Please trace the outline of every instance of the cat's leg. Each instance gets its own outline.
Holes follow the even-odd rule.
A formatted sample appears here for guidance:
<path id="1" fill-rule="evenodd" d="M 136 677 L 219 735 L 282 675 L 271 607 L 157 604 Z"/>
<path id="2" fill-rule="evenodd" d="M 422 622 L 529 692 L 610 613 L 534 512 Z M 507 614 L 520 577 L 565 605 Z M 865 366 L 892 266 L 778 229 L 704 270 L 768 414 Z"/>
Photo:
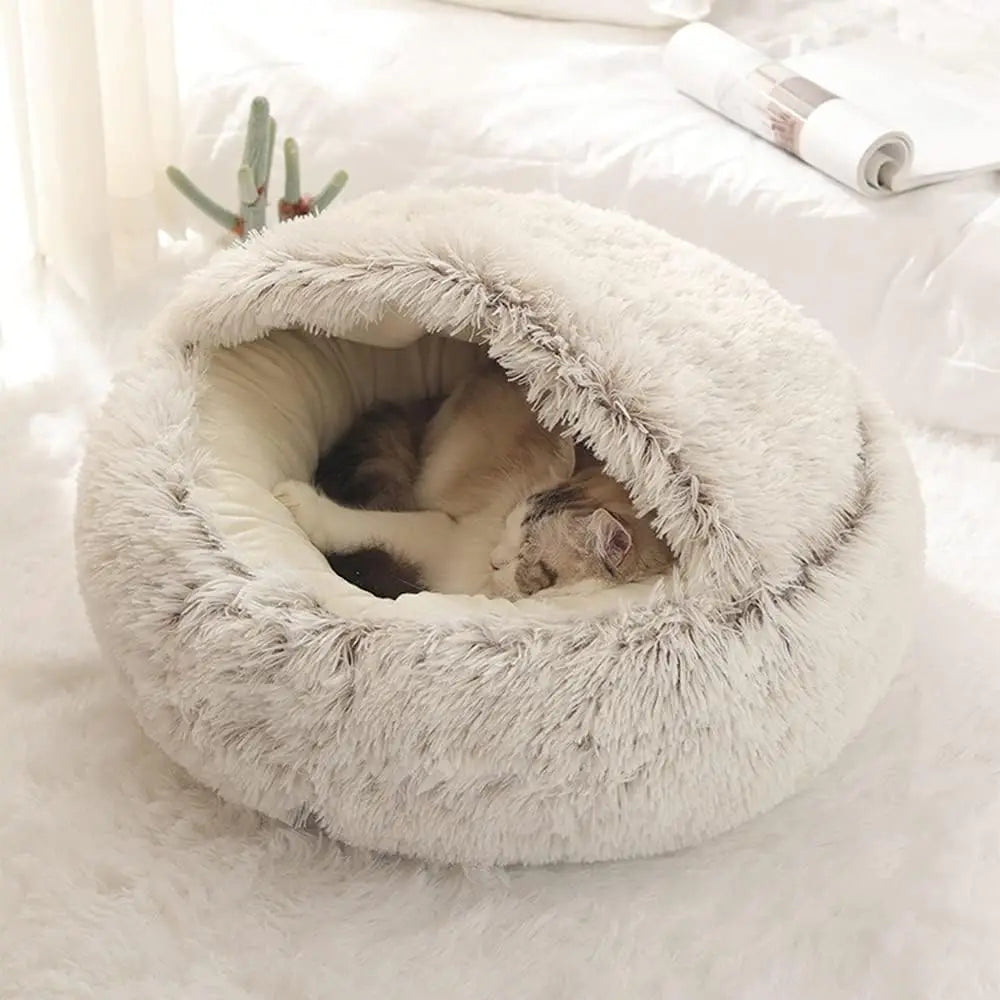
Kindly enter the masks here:
<path id="1" fill-rule="evenodd" d="M 324 552 L 348 553 L 369 548 L 383 549 L 414 564 L 423 571 L 440 561 L 442 552 L 448 552 L 456 531 L 456 521 L 440 511 L 374 511 L 341 506 L 319 492 L 310 484 L 299 481 L 284 481 L 274 488 L 273 495 L 289 509 L 299 526 L 315 546 Z"/>

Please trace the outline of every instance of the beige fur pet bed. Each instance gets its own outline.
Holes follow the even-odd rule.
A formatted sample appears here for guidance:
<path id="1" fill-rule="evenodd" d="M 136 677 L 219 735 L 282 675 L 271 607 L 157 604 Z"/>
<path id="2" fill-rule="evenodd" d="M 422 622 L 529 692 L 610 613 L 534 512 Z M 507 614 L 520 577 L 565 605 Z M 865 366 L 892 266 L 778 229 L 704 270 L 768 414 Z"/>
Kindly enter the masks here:
<path id="1" fill-rule="evenodd" d="M 712 255 L 631 219 L 547 197 L 464 190 L 370 195 L 326 216 L 291 222 L 220 255 L 190 282 L 154 332 L 148 356 L 118 379 L 90 441 L 80 481 L 78 527 L 79 578 L 95 630 L 145 730 L 170 756 L 219 793 L 291 824 L 313 824 L 349 844 L 441 861 L 484 864 L 621 858 L 669 851 L 718 833 L 781 801 L 832 759 L 864 722 L 902 660 L 922 568 L 922 511 L 910 464 L 890 415 L 822 332 L 758 280 Z M 270 492 L 280 479 L 309 477 L 319 456 L 370 403 L 447 392 L 483 347 L 523 384 L 543 422 L 563 422 L 605 462 L 680 556 L 677 577 L 578 597 L 508 601 L 424 593 L 382 601 L 336 577 Z"/>

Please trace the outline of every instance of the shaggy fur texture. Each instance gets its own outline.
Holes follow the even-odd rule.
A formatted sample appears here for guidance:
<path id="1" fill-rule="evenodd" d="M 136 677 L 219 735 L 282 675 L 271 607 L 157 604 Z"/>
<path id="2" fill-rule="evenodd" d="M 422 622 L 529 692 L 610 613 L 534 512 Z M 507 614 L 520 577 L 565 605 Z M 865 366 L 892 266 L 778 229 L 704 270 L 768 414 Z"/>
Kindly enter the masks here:
<path id="1" fill-rule="evenodd" d="M 759 281 L 711 255 L 624 217 L 550 199 L 468 191 L 370 196 L 329 217 L 293 222 L 218 257 L 177 299 L 145 361 L 118 379 L 91 439 L 81 475 L 77 525 L 79 577 L 96 634 L 121 671 L 133 708 L 147 732 L 200 781 L 293 825 L 312 821 L 348 843 L 439 860 L 489 864 L 635 856 L 671 850 L 720 832 L 777 803 L 830 761 L 860 727 L 896 670 L 907 641 L 922 564 L 922 512 L 909 460 L 889 415 L 846 365 L 829 339 Z M 547 618 L 485 603 L 451 618 L 369 614 L 352 598 L 333 610 L 292 573 L 246 559 L 220 528 L 219 511 L 203 501 L 223 459 L 203 433 L 198 416 L 215 352 L 287 327 L 396 347 L 414 343 L 422 326 L 445 335 L 473 330 L 528 393 L 544 422 L 563 422 L 604 461 L 679 555 L 686 583 L 679 599 L 660 591 L 595 614 Z"/>

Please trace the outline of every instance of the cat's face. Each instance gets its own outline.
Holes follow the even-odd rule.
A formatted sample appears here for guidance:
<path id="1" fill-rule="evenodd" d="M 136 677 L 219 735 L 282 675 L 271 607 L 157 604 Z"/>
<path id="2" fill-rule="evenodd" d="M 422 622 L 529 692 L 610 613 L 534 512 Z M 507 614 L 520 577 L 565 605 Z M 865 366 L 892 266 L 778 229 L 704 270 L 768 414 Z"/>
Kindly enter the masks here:
<path id="1" fill-rule="evenodd" d="M 512 599 L 530 596 L 553 588 L 565 588 L 588 581 L 606 585 L 615 584 L 632 548 L 632 534 L 621 519 L 606 509 L 581 502 L 579 494 L 568 485 L 533 495 L 513 510 L 507 519 L 502 537 L 491 556 L 493 588 L 497 595 Z"/>

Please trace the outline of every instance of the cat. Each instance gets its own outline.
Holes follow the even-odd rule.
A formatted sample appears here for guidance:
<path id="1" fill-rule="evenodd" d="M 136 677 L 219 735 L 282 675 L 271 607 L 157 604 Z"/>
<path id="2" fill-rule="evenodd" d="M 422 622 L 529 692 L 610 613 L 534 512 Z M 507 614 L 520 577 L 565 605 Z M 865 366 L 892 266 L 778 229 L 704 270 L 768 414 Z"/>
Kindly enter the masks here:
<path id="1" fill-rule="evenodd" d="M 369 450 L 356 457 L 351 489 L 359 486 L 351 506 L 351 490 L 336 481 L 326 497 L 306 482 L 281 482 L 274 491 L 307 536 L 322 551 L 342 556 L 376 551 L 392 554 L 404 571 L 396 576 L 414 581 L 414 588 L 516 599 L 584 583 L 605 587 L 670 571 L 674 560 L 670 549 L 636 513 L 624 488 L 604 473 L 591 455 L 558 432 L 541 427 L 522 393 L 496 365 L 468 377 L 440 406 L 422 429 L 418 420 L 400 432 L 401 409 L 381 411 L 364 434 Z M 358 498 L 363 494 L 395 508 L 362 509 Z M 330 483 L 326 472 L 317 479 Z"/>

